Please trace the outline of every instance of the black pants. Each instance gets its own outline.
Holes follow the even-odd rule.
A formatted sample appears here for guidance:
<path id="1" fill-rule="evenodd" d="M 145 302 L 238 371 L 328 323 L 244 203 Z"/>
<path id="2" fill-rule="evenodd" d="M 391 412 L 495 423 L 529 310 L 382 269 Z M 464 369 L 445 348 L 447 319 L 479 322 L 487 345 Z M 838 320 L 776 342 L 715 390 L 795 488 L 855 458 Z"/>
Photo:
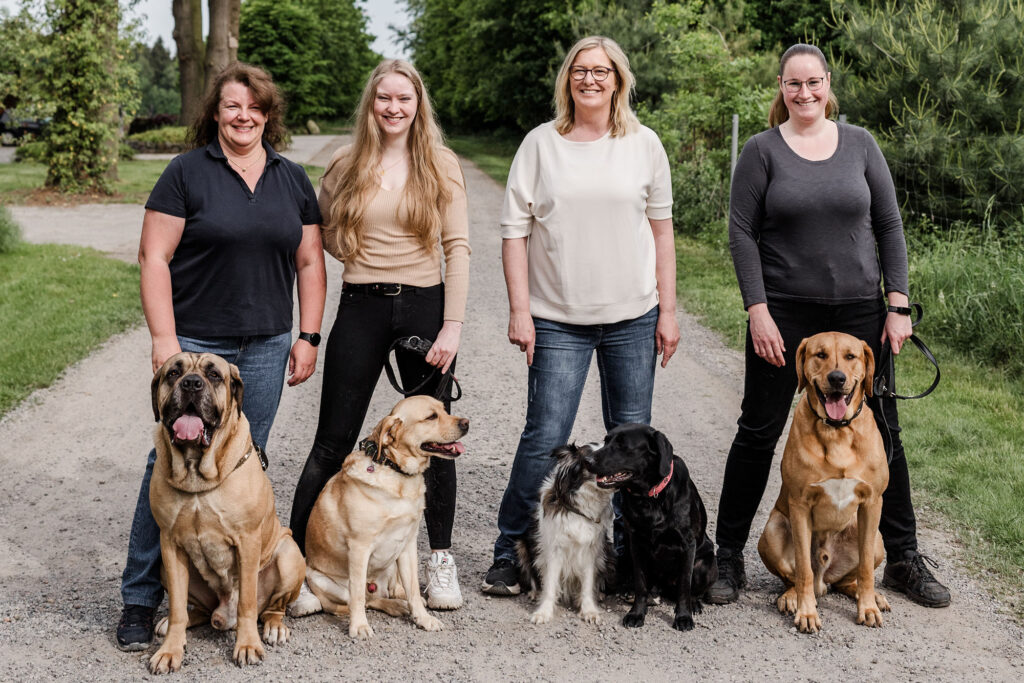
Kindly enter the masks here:
<path id="1" fill-rule="evenodd" d="M 393 296 L 343 291 L 336 320 L 326 344 L 322 395 L 316 436 L 295 491 L 290 523 L 293 536 L 303 552 L 307 522 L 315 501 L 328 480 L 340 470 L 345 458 L 357 443 L 372 395 L 383 368 L 389 347 L 396 338 L 412 335 L 434 340 L 443 324 L 443 285 L 423 288 L 403 287 L 401 294 Z M 454 461 L 434 457 L 425 474 L 426 491 L 425 514 L 430 547 L 436 549 L 450 549 L 456 501 L 456 474 Z M 416 387 L 433 369 L 419 355 L 396 353 L 396 360 L 403 387 Z M 433 396 L 438 381 L 431 381 L 421 391 Z"/>
<path id="2" fill-rule="evenodd" d="M 824 331 L 845 332 L 866 341 L 878 359 L 886 312 L 882 299 L 848 304 L 813 304 L 768 300 L 768 307 L 785 343 L 785 365 L 778 369 L 755 354 L 748 324 L 745 355 L 745 386 L 737 432 L 728 455 L 717 518 L 716 539 L 717 545 L 737 552 L 743 549 L 768 480 L 776 445 L 785 427 L 797 383 L 794 366 L 796 351 L 802 339 Z M 899 559 L 904 551 L 917 549 L 916 522 L 911 500 L 909 474 L 901 438 L 895 400 L 872 397 L 868 401 L 887 447 L 891 447 L 892 458 L 889 464 L 889 482 L 883 498 L 880 527 L 887 555 Z"/>

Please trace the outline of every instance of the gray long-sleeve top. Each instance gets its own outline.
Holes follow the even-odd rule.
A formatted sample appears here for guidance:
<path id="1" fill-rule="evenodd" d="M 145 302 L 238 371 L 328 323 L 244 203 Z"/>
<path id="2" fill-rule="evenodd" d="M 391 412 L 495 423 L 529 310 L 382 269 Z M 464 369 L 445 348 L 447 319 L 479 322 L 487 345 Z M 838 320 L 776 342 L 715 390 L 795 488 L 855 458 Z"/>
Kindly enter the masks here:
<path id="1" fill-rule="evenodd" d="M 730 202 L 729 243 L 745 308 L 772 298 L 815 303 L 840 303 L 878 298 L 882 273 L 886 291 L 908 293 L 908 265 L 902 224 L 892 179 L 884 158 L 874 138 L 863 128 L 839 123 L 837 149 L 828 160 L 812 161 L 800 157 L 786 143 L 777 127 L 752 136 L 744 146 L 734 173 Z"/>

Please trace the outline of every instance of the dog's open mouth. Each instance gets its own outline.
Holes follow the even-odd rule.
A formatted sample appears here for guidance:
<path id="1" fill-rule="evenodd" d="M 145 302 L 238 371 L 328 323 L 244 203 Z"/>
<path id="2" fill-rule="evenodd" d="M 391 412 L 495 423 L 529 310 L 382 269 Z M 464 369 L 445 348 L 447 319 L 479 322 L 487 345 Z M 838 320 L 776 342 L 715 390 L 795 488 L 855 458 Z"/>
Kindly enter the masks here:
<path id="1" fill-rule="evenodd" d="M 632 472 L 621 471 L 610 475 L 600 476 L 596 477 L 596 482 L 599 487 L 604 488 L 608 488 L 615 487 L 633 478 Z"/>
<path id="2" fill-rule="evenodd" d="M 820 401 L 824 406 L 828 417 L 833 420 L 842 420 L 846 415 L 853 393 L 848 394 L 844 394 L 840 392 L 834 392 L 826 394 L 816 386 L 814 386 Z"/>
<path id="3" fill-rule="evenodd" d="M 210 445 L 210 434 L 202 418 L 195 414 L 193 406 L 189 406 L 188 410 L 174 421 L 172 428 L 174 436 L 174 442 L 180 444 L 197 444 L 204 448 Z"/>
<path id="4" fill-rule="evenodd" d="M 425 451 L 451 457 L 456 457 L 465 453 L 465 446 L 459 441 L 445 443 L 435 442 L 426 442 L 421 445 L 421 449 Z"/>

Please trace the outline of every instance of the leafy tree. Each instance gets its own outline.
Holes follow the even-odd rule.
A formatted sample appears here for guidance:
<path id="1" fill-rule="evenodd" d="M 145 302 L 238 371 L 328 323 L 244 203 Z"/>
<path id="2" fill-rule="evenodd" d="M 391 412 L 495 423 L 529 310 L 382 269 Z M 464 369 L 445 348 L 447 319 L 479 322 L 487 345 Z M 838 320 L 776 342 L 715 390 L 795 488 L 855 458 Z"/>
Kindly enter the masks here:
<path id="1" fill-rule="evenodd" d="M 135 62 L 138 73 L 140 95 L 141 100 L 138 114 L 151 117 L 157 114 L 178 114 L 180 110 L 180 94 L 178 88 L 178 80 L 179 76 L 176 62 L 164 44 L 159 36 L 152 47 L 140 43 L 135 46 Z"/>
<path id="2" fill-rule="evenodd" d="M 16 109 L 19 114 L 30 115 L 44 113 L 48 116 L 51 112 L 46 110 L 39 81 L 36 77 L 37 64 L 42 52 L 44 40 L 41 23 L 23 8 L 13 16 L 5 9 L 0 9 L 0 100 L 5 108 Z"/>
<path id="3" fill-rule="evenodd" d="M 331 117 L 344 117 L 354 112 L 366 79 L 381 57 L 370 48 L 373 38 L 367 31 L 367 18 L 355 0 L 300 0 L 300 4 L 312 10 L 316 15 L 320 30 L 320 54 L 327 63 L 328 84 L 325 103 Z"/>
<path id="4" fill-rule="evenodd" d="M 516 2 L 501 0 L 406 0 L 413 20 L 405 37 L 418 68 L 424 76 L 440 115 L 448 122 L 467 129 L 483 129 L 505 127 L 527 130 L 552 117 L 552 88 L 561 55 L 574 38 L 569 14 L 574 4 L 569 0 L 520 0 Z"/>
<path id="5" fill-rule="evenodd" d="M 890 165 L 908 215 L 943 225 L 962 220 L 979 225 L 988 219 L 994 226 L 1020 225 L 1024 191 L 1024 5 L 1014 0 L 921 0 L 902 2 L 869 0 L 860 6 L 848 4 L 837 22 L 844 59 L 832 69 L 847 74 L 836 88 L 851 122 L 866 126 L 876 135 Z"/>
<path id="6" fill-rule="evenodd" d="M 188 123 L 194 121 L 199 111 L 207 80 L 214 76 L 229 64 L 237 59 L 241 0 L 208 0 L 209 18 L 209 33 L 205 44 L 202 37 L 202 0 L 172 0 L 172 11 L 174 19 L 174 37 L 176 43 L 180 77 L 181 109 L 181 121 Z"/>
<path id="7" fill-rule="evenodd" d="M 321 52 L 322 38 L 322 26 L 313 10 L 294 0 L 249 0 L 243 5 L 240 28 L 242 42 L 239 47 L 239 57 L 244 61 L 258 65 L 269 71 L 287 99 L 289 122 L 298 122 L 311 118 L 329 115 L 333 112 L 328 103 L 328 93 L 331 83 L 329 73 L 333 68 Z"/>

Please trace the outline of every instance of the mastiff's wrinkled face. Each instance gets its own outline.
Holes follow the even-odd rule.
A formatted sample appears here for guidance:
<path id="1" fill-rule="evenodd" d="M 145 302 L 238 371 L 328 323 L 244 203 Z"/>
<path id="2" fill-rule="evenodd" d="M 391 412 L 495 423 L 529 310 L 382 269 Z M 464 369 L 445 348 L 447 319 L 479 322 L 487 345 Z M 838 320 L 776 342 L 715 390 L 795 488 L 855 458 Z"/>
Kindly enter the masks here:
<path id="1" fill-rule="evenodd" d="M 152 400 L 155 419 L 164 426 L 173 444 L 179 448 L 194 447 L 204 449 L 209 446 L 215 433 L 230 417 L 233 410 L 236 417 L 241 415 L 243 384 L 237 367 L 217 355 L 206 353 L 183 353 L 170 357 L 154 376 L 152 383 Z"/>

